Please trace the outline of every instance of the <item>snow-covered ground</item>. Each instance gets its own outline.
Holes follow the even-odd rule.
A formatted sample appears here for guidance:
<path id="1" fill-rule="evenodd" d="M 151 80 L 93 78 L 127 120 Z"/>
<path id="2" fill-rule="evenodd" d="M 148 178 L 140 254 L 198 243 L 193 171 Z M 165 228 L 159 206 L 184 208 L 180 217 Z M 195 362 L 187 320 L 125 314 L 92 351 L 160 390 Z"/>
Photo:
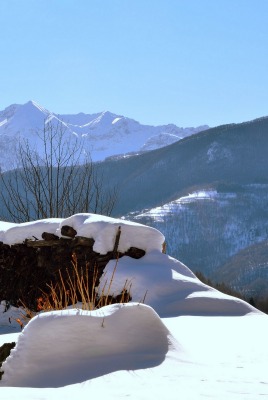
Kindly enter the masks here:
<path id="1" fill-rule="evenodd" d="M 0 240 L 10 244 L 19 242 L 29 237 L 29 233 L 37 237 L 44 231 L 59 234 L 61 225 L 72 225 L 79 235 L 93 237 L 97 248 L 103 252 L 111 248 L 119 225 L 122 230 L 119 247 L 137 246 L 146 250 L 146 255 L 138 260 L 123 256 L 117 264 L 111 292 L 117 293 L 128 278 L 131 283 L 132 302 L 127 304 L 116 304 L 92 311 L 83 311 L 78 308 L 39 314 L 31 320 L 22 332 L 13 318 L 10 324 L 8 318 L 19 316 L 19 310 L 12 307 L 6 310 L 4 300 L 0 307 L 0 344 L 15 341 L 17 345 L 3 365 L 4 374 L 0 386 L 0 400 L 18 399 L 22 400 L 81 399 L 95 398 L 110 399 L 174 399 L 192 400 L 205 398 L 222 399 L 249 399 L 268 398 L 267 362 L 268 358 L 267 339 L 268 317 L 241 300 L 223 294 L 201 283 L 186 266 L 162 252 L 163 235 L 155 229 L 126 221 L 87 214 L 78 214 L 68 219 L 39 221 L 18 225 L 0 223 Z M 114 261 L 110 261 L 106 268 L 105 280 L 114 272 Z M 99 290 L 103 290 L 101 281 Z M 145 298 L 145 305 L 140 301 Z"/>

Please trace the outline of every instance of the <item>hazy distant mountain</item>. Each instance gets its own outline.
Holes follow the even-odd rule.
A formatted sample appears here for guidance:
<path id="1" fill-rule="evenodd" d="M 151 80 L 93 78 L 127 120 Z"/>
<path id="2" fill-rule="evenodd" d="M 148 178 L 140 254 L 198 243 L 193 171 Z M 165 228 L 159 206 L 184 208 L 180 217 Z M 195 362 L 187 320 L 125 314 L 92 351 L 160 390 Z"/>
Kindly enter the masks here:
<path id="1" fill-rule="evenodd" d="M 108 112 L 108 111 L 95 114 L 57 115 L 32 101 L 22 105 L 12 105 L 0 112 L 0 167 L 4 170 L 12 168 L 16 165 L 16 146 L 20 138 L 25 138 L 30 141 L 31 145 L 35 146 L 42 152 L 38 135 L 44 128 L 44 124 L 51 123 L 60 124 L 65 131 L 65 135 L 71 138 L 77 137 L 83 141 L 83 145 L 90 154 L 93 161 L 99 161 L 112 156 L 135 152 L 147 151 L 167 145 L 180 139 L 208 128 L 208 126 L 203 126 L 195 128 L 180 128 L 172 124 L 164 126 L 151 126 L 143 125 L 131 119 Z"/>

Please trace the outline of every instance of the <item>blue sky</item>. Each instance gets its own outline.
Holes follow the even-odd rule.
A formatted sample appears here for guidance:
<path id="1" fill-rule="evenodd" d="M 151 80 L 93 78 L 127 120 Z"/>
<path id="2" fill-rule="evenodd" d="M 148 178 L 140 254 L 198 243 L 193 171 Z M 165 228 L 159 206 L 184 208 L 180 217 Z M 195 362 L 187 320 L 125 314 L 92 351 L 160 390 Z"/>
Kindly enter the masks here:
<path id="1" fill-rule="evenodd" d="M 18 0 L 0 0 L 0 111 L 12 103 L 22 104 L 33 99 L 54 113 L 92 113 L 106 110 L 133 118 L 142 123 L 155 125 L 171 123 L 184 127 L 206 124 L 214 126 L 226 123 L 247 121 L 268 114 L 268 0 Z"/>

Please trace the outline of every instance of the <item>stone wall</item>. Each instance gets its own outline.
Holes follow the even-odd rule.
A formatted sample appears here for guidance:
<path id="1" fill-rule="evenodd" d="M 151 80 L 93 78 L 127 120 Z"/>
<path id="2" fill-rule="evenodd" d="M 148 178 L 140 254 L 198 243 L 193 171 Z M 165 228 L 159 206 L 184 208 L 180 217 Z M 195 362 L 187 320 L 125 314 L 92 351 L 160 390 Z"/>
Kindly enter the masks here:
<path id="1" fill-rule="evenodd" d="M 5 300 L 14 306 L 23 304 L 32 310 L 36 310 L 37 306 L 37 299 L 43 294 L 48 292 L 48 285 L 56 285 L 60 280 L 60 273 L 64 281 L 67 280 L 67 276 L 74 273 L 73 267 L 74 259 L 79 268 L 83 269 L 87 268 L 89 280 L 89 291 L 92 286 L 94 270 L 97 271 L 97 285 L 106 265 L 110 260 L 119 258 L 125 255 L 135 258 L 140 258 L 145 254 L 144 250 L 139 249 L 132 247 L 125 253 L 119 253 L 117 250 L 120 237 L 120 227 L 116 237 L 113 251 L 109 252 L 104 255 L 97 253 L 93 250 L 94 240 L 95 239 L 77 236 L 75 231 L 70 227 L 64 226 L 61 233 L 66 237 L 60 238 L 51 234 L 44 232 L 42 236 L 43 240 L 27 240 L 23 243 L 9 246 L 0 242 L 0 300 Z"/>

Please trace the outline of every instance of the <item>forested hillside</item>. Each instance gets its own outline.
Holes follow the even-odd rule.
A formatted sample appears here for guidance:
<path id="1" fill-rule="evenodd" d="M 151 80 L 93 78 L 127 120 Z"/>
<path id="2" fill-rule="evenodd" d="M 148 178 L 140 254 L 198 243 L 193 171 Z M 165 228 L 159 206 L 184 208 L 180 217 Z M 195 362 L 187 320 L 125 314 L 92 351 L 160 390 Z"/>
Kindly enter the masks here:
<path id="1" fill-rule="evenodd" d="M 268 117 L 247 123 L 222 126 L 205 131 L 184 139 L 169 146 L 137 156 L 119 160 L 101 163 L 99 167 L 105 178 L 111 184 L 120 186 L 119 198 L 114 213 L 120 215 L 133 211 L 141 210 L 161 205 L 192 192 L 194 189 L 208 187 L 216 183 L 239 184 L 268 183 L 267 173 L 268 167 L 267 151 L 268 147 Z"/>

